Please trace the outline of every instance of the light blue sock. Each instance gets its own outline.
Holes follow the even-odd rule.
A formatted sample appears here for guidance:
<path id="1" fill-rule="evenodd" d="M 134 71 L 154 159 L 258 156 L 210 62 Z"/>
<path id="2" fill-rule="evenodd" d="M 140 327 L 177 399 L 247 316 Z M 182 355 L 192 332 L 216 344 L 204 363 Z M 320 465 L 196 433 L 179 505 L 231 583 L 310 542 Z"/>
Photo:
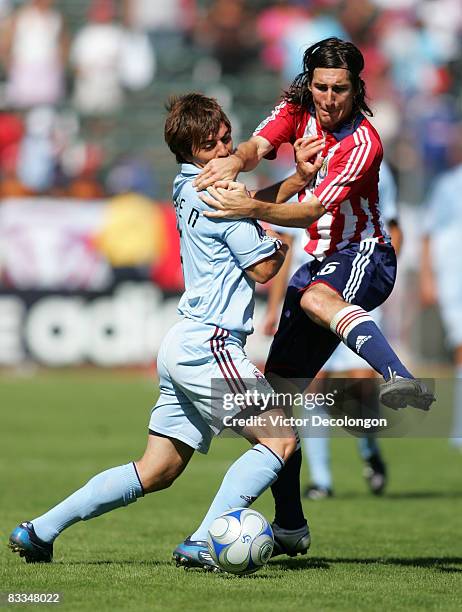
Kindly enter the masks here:
<path id="1" fill-rule="evenodd" d="M 316 486 L 328 489 L 332 489 L 332 479 L 330 455 L 330 430 L 329 426 L 322 425 L 316 426 L 311 425 L 307 432 L 308 435 L 304 438 L 304 448 L 307 460 L 312 484 Z M 311 419 L 314 416 L 326 417 L 328 416 L 323 407 L 319 406 L 316 410 L 310 412 Z"/>
<path id="2" fill-rule="evenodd" d="M 318 487 L 328 489 L 332 489 L 332 476 L 330 464 L 330 437 L 311 437 L 309 438 L 304 438 L 304 446 L 311 478 L 312 484 Z"/>
<path id="3" fill-rule="evenodd" d="M 216 495 L 206 515 L 198 529 L 191 536 L 191 540 L 206 540 L 209 527 L 215 518 L 232 508 L 250 506 L 277 478 L 278 474 L 284 465 L 283 461 L 278 455 L 262 444 L 257 444 L 234 462 L 228 470 Z"/>
<path id="4" fill-rule="evenodd" d="M 45 542 L 51 542 L 65 529 L 78 521 L 93 518 L 119 507 L 125 506 L 136 501 L 138 497 L 144 494 L 134 463 L 123 465 L 109 469 L 93 477 L 88 483 L 43 515 L 31 521 L 38 537 Z"/>

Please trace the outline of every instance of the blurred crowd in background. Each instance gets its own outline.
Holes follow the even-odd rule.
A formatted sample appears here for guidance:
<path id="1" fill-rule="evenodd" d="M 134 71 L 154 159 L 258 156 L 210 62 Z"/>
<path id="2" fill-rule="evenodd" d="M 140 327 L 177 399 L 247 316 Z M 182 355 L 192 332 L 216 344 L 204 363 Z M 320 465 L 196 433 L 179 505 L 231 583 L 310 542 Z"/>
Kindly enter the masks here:
<path id="1" fill-rule="evenodd" d="M 458 0 L 0 0 L 0 199 L 45 196 L 64 199 L 94 200 L 112 198 L 112 210 L 119 212 L 105 225 L 120 227 L 110 238 L 102 231 L 94 241 L 121 268 L 132 263 L 132 254 L 120 258 L 121 219 L 132 224 L 133 237 L 145 223 L 146 204 L 169 202 L 176 163 L 163 141 L 165 101 L 171 94 L 199 91 L 217 98 L 232 120 L 235 144 L 246 139 L 280 99 L 281 94 L 300 70 L 304 48 L 329 35 L 351 40 L 362 49 L 366 62 L 364 74 L 374 123 L 383 140 L 386 157 L 396 179 L 400 204 L 413 208 L 422 207 L 435 178 L 462 160 L 462 2 Z M 261 164 L 257 172 L 246 178 L 254 186 L 281 177 L 293 163 L 291 147 L 282 150 L 275 162 Z M 157 216 L 156 248 L 147 240 L 139 260 L 145 265 L 162 246 L 163 227 L 175 228 L 168 214 L 161 225 Z M 159 273 L 169 276 L 168 259 L 164 257 Z M 120 198 L 130 196 L 122 213 Z M 416 229 L 404 226 L 405 239 Z M 141 214 L 127 217 L 127 207 Z"/>
<path id="2" fill-rule="evenodd" d="M 163 201 L 170 197 L 170 180 L 176 168 L 162 140 L 163 104 L 170 93 L 197 90 L 216 96 L 233 118 L 235 137 L 245 139 L 276 102 L 281 92 L 300 70 L 302 51 L 312 42 L 332 35 L 351 40 L 362 49 L 366 60 L 365 79 L 377 126 L 385 145 L 386 155 L 398 179 L 401 200 L 419 204 L 434 176 L 455 163 L 462 111 L 462 5 L 460 0 L 232 0 L 8 0 L 0 0 L 0 187 L 2 196 L 29 194 L 51 194 L 91 198 L 132 190 Z M 278 175 L 277 164 L 267 171 Z M 280 164 L 288 163 L 282 154 Z"/>

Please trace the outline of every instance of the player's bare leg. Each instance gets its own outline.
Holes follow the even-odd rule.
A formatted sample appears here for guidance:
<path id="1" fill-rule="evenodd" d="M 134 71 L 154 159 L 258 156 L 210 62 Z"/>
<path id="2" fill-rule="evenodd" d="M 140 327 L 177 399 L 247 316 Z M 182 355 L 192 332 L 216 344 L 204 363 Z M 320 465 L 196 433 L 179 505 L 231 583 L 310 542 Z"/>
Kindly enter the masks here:
<path id="1" fill-rule="evenodd" d="M 143 456 L 135 464 L 144 492 L 149 493 L 168 488 L 183 471 L 194 453 L 194 449 L 179 440 L 158 435 L 149 435 L 147 446 Z"/>

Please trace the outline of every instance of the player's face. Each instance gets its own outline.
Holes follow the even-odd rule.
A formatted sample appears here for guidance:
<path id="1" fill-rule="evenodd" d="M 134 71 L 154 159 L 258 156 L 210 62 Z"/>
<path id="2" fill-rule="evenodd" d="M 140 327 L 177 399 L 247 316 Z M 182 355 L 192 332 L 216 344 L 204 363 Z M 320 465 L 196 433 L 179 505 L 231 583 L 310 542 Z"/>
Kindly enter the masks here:
<path id="1" fill-rule="evenodd" d="M 353 106 L 354 93 L 348 70 L 341 68 L 315 68 L 310 86 L 317 118 L 322 128 L 331 131 L 343 122 L 348 119 L 351 114 Z"/>
<path id="2" fill-rule="evenodd" d="M 210 160 L 221 157 L 227 157 L 232 153 L 233 145 L 231 131 L 223 122 L 217 134 L 215 135 L 210 134 L 204 141 L 199 149 L 193 149 L 193 157 L 192 162 L 199 167 L 204 167 Z"/>

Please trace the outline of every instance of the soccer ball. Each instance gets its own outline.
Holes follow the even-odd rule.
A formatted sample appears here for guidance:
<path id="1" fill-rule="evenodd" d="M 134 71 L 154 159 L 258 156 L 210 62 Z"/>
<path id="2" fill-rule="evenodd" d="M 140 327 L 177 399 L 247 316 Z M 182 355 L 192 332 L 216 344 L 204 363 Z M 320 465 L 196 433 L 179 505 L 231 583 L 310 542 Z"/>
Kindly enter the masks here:
<path id="1" fill-rule="evenodd" d="M 230 573 L 241 575 L 253 573 L 266 564 L 272 554 L 274 543 L 273 533 L 270 525 L 263 515 L 254 510 L 246 508 L 234 508 L 215 519 L 208 531 L 208 544 L 211 555 L 217 565 L 223 570 Z"/>

